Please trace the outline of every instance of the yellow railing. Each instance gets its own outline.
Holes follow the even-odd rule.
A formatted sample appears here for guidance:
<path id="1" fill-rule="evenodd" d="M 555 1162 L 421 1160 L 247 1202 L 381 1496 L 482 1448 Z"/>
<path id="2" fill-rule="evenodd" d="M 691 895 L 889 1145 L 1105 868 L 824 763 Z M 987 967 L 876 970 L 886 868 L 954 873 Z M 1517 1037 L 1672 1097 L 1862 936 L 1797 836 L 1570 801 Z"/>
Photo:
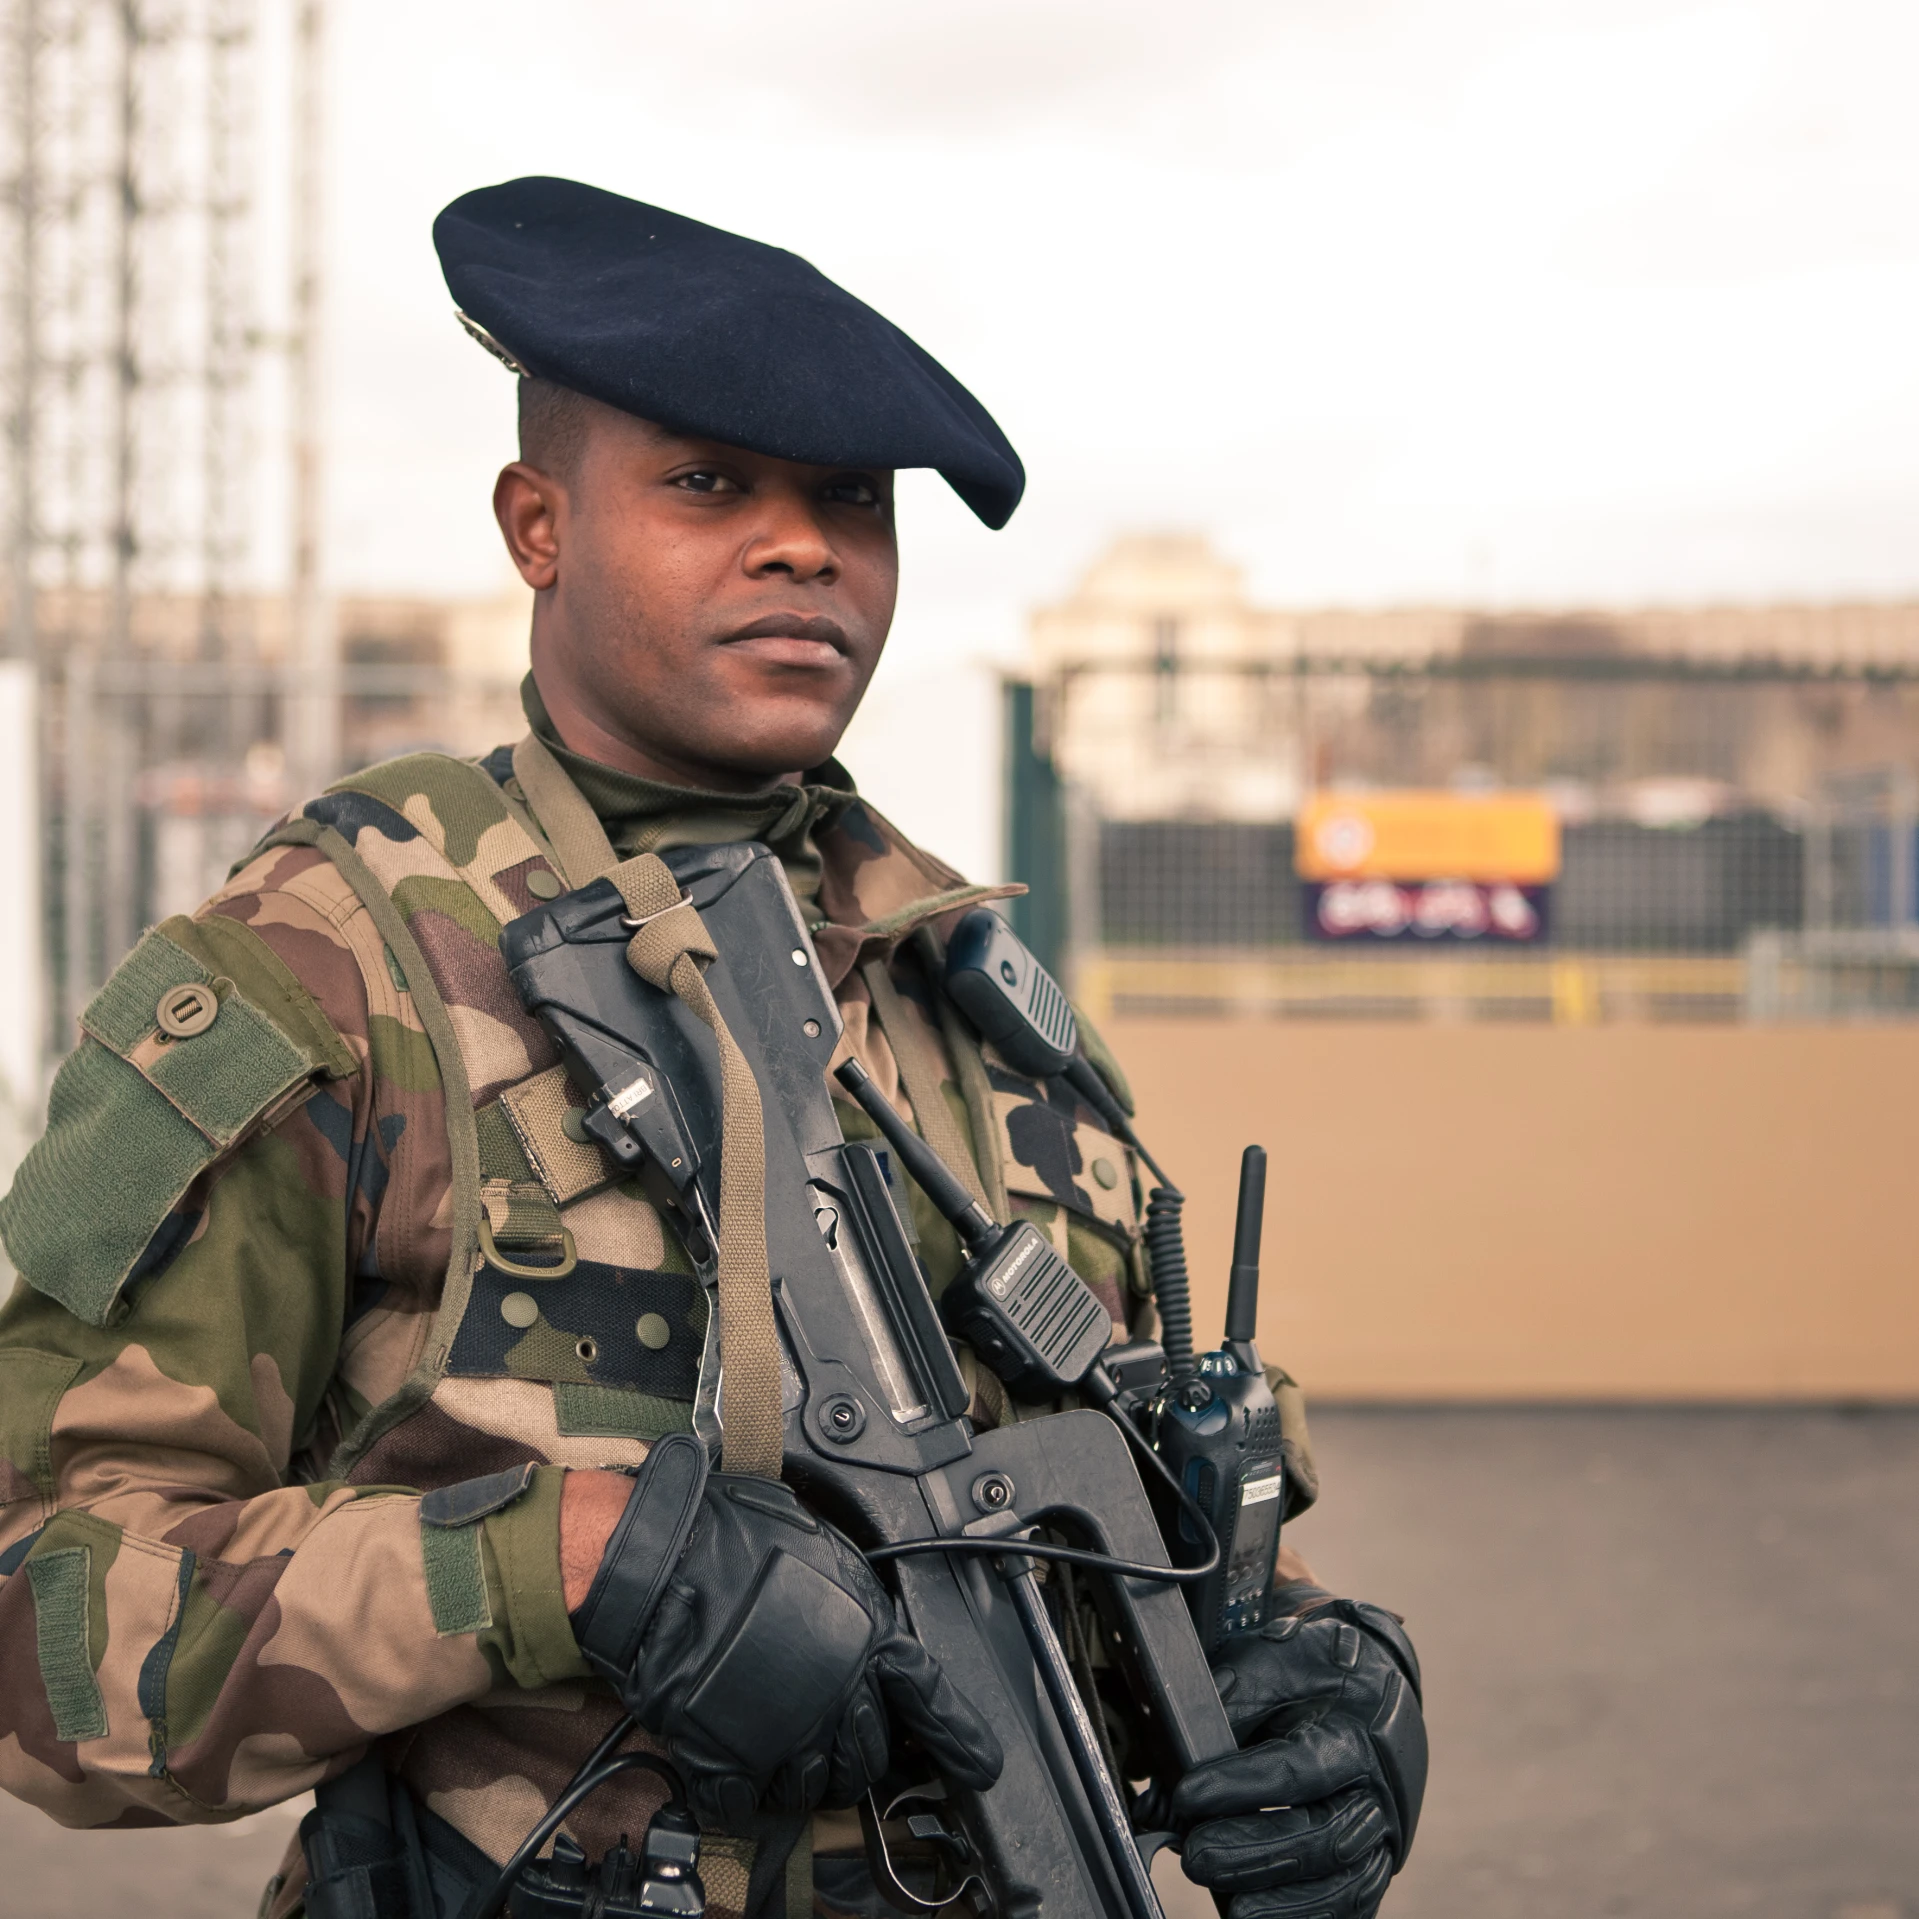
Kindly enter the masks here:
<path id="1" fill-rule="evenodd" d="M 1728 1022 L 1742 1017 L 1747 965 L 1739 955 L 1543 952 L 1368 954 L 1320 949 L 1210 950 L 1106 948 L 1083 955 L 1072 971 L 1076 996 L 1093 1019 L 1164 1014 L 1531 1020 L 1577 1025 L 1613 1020 Z"/>

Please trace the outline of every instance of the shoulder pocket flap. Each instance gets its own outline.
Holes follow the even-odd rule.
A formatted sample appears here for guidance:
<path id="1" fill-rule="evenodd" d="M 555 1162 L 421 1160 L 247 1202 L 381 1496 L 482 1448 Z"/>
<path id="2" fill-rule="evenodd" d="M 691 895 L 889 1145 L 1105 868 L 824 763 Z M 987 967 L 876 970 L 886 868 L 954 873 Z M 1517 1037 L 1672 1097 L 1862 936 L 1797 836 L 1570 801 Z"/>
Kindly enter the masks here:
<path id="1" fill-rule="evenodd" d="M 1130 1238 L 1139 1228 L 1129 1150 L 1120 1140 L 1096 1125 L 1074 1122 L 1041 1097 L 995 1089 L 993 1097 L 1008 1195 L 1051 1201 Z"/>
<path id="2" fill-rule="evenodd" d="M 308 1079 L 339 1076 L 354 1069 L 352 1056 L 323 1020 L 265 944 L 234 921 L 217 935 L 192 921 L 172 920 L 149 932 L 81 1016 L 82 1029 L 133 1068 L 218 1150 L 224 1150 L 282 1097 Z M 224 987 L 216 1015 L 203 1031 L 175 1038 L 161 1029 L 158 1010 L 174 989 L 192 985 Z M 244 979 L 215 974 L 188 945 L 189 940 L 215 962 L 231 958 Z M 286 976 L 276 980 L 262 961 Z M 266 997 L 270 1010 L 253 1003 Z"/>
<path id="3" fill-rule="evenodd" d="M 27 1283 L 93 1327 L 110 1324 L 130 1275 L 194 1179 L 259 1123 L 273 1121 L 320 1080 L 357 1071 L 355 1057 L 293 975 L 255 933 L 216 915 L 205 923 L 173 918 L 148 933 L 82 1014 L 82 1044 L 63 1062 L 50 1093 L 47 1129 L 25 1157 L 0 1208 L 0 1236 Z M 211 1022 L 181 1038 L 160 1028 L 159 1008 L 178 988 L 212 987 L 220 996 Z"/>

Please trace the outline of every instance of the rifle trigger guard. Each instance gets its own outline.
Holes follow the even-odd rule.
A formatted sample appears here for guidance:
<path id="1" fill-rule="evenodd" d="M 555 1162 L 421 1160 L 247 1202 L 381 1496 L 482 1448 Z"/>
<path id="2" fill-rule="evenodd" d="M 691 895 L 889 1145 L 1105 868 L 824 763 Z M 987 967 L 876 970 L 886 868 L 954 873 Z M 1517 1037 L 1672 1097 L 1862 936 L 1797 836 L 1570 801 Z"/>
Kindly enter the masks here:
<path id="1" fill-rule="evenodd" d="M 877 1802 L 877 1788 L 860 1800 L 858 1810 L 869 1868 L 883 1897 L 897 1910 L 910 1915 L 943 1912 L 977 1888 L 987 1904 L 980 1910 L 991 1911 L 991 1894 L 979 1872 L 967 1864 L 959 1884 L 951 1891 L 931 1900 L 921 1896 L 903 1882 L 888 1849 L 882 1822 L 915 1799 L 937 1808 L 938 1800 L 924 1799 L 920 1790 L 910 1788 L 899 1794 L 882 1811 Z M 959 1854 L 965 1862 L 973 1859 L 972 1847 L 965 1837 L 939 1824 L 936 1810 L 924 1820 L 914 1819 L 912 1825 L 931 1824 L 936 1830 L 915 1835 L 928 1838 L 940 1851 Z"/>
<path id="2" fill-rule="evenodd" d="M 1150 1873 L 1153 1860 L 1161 1850 L 1171 1849 L 1178 1853 L 1177 1835 L 1168 1829 L 1135 1833 L 1135 1844 L 1143 1863 Z"/>

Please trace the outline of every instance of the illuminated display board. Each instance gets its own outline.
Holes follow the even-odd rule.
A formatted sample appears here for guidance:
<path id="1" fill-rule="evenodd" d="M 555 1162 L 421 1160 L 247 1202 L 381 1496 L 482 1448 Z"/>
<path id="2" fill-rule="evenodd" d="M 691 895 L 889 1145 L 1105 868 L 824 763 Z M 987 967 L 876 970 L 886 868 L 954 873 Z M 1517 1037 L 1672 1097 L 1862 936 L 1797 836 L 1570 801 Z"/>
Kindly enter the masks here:
<path id="1" fill-rule="evenodd" d="M 1297 824 L 1295 862 L 1303 887 L 1306 935 L 1321 941 L 1535 943 L 1549 935 L 1551 886 L 1561 867 L 1558 817 L 1543 796 L 1525 793 L 1470 794 L 1406 790 L 1316 794 L 1303 807 Z"/>

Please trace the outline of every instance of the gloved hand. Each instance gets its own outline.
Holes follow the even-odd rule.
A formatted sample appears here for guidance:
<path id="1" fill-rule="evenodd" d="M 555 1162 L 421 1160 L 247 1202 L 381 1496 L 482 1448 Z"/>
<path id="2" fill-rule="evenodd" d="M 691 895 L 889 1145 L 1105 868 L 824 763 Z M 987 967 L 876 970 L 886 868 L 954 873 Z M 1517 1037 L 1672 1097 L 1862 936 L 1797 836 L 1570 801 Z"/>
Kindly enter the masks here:
<path id="1" fill-rule="evenodd" d="M 709 1472 L 704 1445 L 682 1433 L 657 1442 L 643 1465 L 586 1598 L 572 1616 L 581 1650 L 647 1730 L 664 1739 L 701 1821 L 739 1830 L 758 1809 L 794 1812 L 857 1802 L 887 1768 L 893 1726 L 916 1737 L 942 1775 L 955 1785 L 983 1790 L 999 1776 L 1003 1755 L 991 1729 L 949 1683 L 935 1660 L 899 1625 L 891 1599 L 850 1540 L 807 1513 L 787 1486 L 760 1478 Z"/>
<path id="2" fill-rule="evenodd" d="M 1229 1919 L 1371 1919 L 1412 1842 L 1425 1784 L 1427 1757 L 1417 1656 L 1395 1615 L 1300 1582 L 1274 1595 L 1286 1614 L 1223 1648 L 1213 1672 L 1241 1751 L 1194 1767 L 1175 1789 L 1171 1808 L 1188 1876 L 1230 1897 Z"/>

